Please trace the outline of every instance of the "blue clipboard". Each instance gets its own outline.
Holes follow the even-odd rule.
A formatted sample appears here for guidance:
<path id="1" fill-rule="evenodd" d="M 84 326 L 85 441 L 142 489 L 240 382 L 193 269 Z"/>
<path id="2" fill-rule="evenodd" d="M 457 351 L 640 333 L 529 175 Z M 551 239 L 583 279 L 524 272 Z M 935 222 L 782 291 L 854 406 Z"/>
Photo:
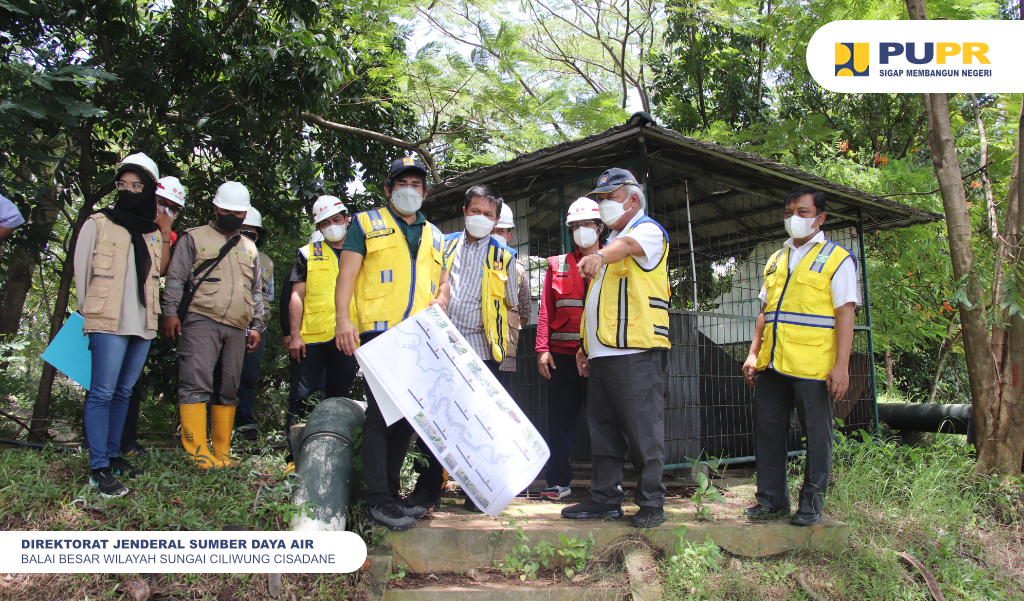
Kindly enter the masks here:
<path id="1" fill-rule="evenodd" d="M 56 336 L 40 357 L 88 391 L 91 383 L 91 369 L 92 359 L 89 347 L 89 338 L 83 333 L 84 325 L 84 318 L 77 312 L 73 312 L 69 317 Z"/>

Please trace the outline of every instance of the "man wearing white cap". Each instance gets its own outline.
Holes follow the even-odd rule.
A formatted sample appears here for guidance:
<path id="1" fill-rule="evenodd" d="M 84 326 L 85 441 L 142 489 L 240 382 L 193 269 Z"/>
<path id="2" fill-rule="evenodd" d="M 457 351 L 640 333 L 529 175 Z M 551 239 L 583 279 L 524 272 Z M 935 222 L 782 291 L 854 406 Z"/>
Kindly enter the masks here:
<path id="1" fill-rule="evenodd" d="M 517 259 L 517 270 L 519 275 L 517 305 L 508 308 L 508 321 L 509 333 L 506 356 L 499 366 L 499 380 L 513 398 L 516 399 L 513 374 L 517 372 L 517 365 L 516 358 L 519 335 L 522 327 L 528 324 L 531 310 L 531 297 L 528 276 L 521 259 Z M 511 241 L 514 234 L 514 216 L 512 208 L 508 204 L 503 203 L 499 218 L 491 234 L 511 248 Z"/>
<path id="2" fill-rule="evenodd" d="M 245 352 L 253 352 L 260 346 L 264 312 L 259 256 L 255 243 L 238 232 L 251 206 L 249 192 L 241 183 L 228 181 L 221 185 L 213 200 L 215 218 L 206 225 L 188 230 L 181 236 L 168 269 L 162 306 L 161 335 L 174 339 L 181 335 L 178 351 L 179 363 L 179 407 L 181 418 L 183 445 L 197 466 L 203 469 L 238 465 L 229 455 L 237 397 L 237 390 Z M 219 404 L 211 406 L 213 453 L 206 446 L 206 403 L 210 401 L 214 391 L 214 368 L 219 356 L 222 362 Z"/>
<path id="3" fill-rule="evenodd" d="M 293 283 L 289 303 L 290 337 L 288 348 L 293 364 L 296 368 L 296 378 L 290 392 L 286 424 L 286 433 L 291 444 L 290 429 L 293 424 L 303 421 L 311 409 L 308 399 L 312 393 L 318 390 L 326 372 L 324 398 L 347 396 L 357 368 L 355 355 L 347 355 L 334 344 L 336 321 L 335 293 L 339 267 L 339 259 L 349 223 L 348 210 L 339 198 L 327 194 L 319 197 L 313 207 L 313 220 L 323 239 L 299 248 L 289 280 Z M 291 453 L 286 461 L 292 462 Z"/>

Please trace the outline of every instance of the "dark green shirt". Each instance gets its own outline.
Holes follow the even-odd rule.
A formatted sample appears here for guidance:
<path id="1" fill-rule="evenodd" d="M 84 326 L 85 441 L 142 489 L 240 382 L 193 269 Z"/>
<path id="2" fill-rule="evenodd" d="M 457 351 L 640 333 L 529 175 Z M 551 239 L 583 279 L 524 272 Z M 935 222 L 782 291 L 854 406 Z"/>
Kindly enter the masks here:
<path id="1" fill-rule="evenodd" d="M 420 211 L 416 212 L 414 221 L 408 225 L 403 217 L 395 213 L 389 205 L 380 210 L 387 210 L 398 224 L 406 238 L 410 249 L 415 253 L 418 249 L 423 229 L 426 222 L 424 215 Z M 350 227 L 347 233 L 341 250 L 347 250 L 356 252 L 364 256 L 366 255 L 366 239 L 358 220 L 353 218 L 354 227 Z"/>

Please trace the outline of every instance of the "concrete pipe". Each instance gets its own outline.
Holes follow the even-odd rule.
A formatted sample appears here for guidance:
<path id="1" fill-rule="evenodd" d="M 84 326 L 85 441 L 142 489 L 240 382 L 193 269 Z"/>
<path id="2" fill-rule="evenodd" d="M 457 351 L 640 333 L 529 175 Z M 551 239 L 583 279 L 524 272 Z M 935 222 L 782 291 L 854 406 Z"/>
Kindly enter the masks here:
<path id="1" fill-rule="evenodd" d="M 365 408 L 362 404 L 347 398 L 330 398 L 320 402 L 311 413 L 307 421 L 300 441 L 294 441 L 296 470 L 299 486 L 292 502 L 297 505 L 305 503 L 311 507 L 313 518 L 304 513 L 293 517 L 291 525 L 293 531 L 344 531 L 346 527 L 347 508 L 350 498 L 350 491 L 354 478 L 354 437 L 357 430 L 362 427 L 365 417 Z"/>

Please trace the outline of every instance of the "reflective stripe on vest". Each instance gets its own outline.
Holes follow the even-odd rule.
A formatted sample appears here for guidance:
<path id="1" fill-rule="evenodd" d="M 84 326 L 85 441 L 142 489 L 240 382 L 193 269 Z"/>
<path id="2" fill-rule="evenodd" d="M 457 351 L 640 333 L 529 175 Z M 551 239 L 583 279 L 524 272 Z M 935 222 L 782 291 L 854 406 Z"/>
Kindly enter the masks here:
<path id="1" fill-rule="evenodd" d="M 636 221 L 629 231 L 645 223 L 653 223 L 662 231 L 664 238 L 663 252 L 659 263 L 651 270 L 644 270 L 632 256 L 605 267 L 605 274 L 598 296 L 597 319 L 597 338 L 603 344 L 611 348 L 652 349 L 671 347 L 669 336 L 669 309 L 671 293 L 667 267 L 669 246 L 667 232 L 659 223 L 645 215 Z M 587 353 L 585 333 L 585 312 L 580 330 L 583 335 L 584 352 Z"/>
<path id="2" fill-rule="evenodd" d="M 261 283 L 254 280 L 254 266 L 258 251 L 253 241 L 243 235 L 237 243 L 212 271 L 208 279 L 198 288 L 189 308 L 189 312 L 200 314 L 220 323 L 242 329 L 247 328 L 252 321 L 254 311 L 252 295 L 254 284 L 258 293 L 261 289 Z M 207 225 L 186 230 L 195 243 L 195 255 L 192 271 L 208 259 L 214 259 L 229 238 L 211 225 Z"/>
<path id="3" fill-rule="evenodd" d="M 836 323 L 831 288 L 832 277 L 844 261 L 852 258 L 852 253 L 831 241 L 826 240 L 815 245 L 789 273 L 789 246 L 777 252 L 769 259 L 764 270 L 766 294 L 765 327 L 757 362 L 757 369 L 762 370 L 770 367 L 782 374 L 797 378 L 824 381 L 835 362 L 836 343 L 835 328 Z"/>
<path id="4" fill-rule="evenodd" d="M 84 331 L 115 332 L 119 328 L 131 237 L 128 230 L 108 219 L 105 214 L 97 213 L 89 217 L 95 222 L 97 230 L 96 244 L 90 264 L 90 280 L 86 290 L 86 298 L 80 300 L 80 312 L 84 317 Z M 160 232 L 142 234 L 149 252 L 151 264 L 144 290 L 146 301 L 146 330 L 157 330 L 160 312 L 159 285 L 162 244 Z"/>
<path id="5" fill-rule="evenodd" d="M 419 246 L 414 255 L 409 248 L 407 239 L 396 219 L 387 208 L 366 211 L 356 214 L 354 221 L 365 235 L 366 251 L 355 285 L 353 298 L 359 332 L 382 332 L 396 325 L 408 316 L 425 308 L 438 293 L 443 263 L 443 237 L 439 229 L 431 223 L 424 223 Z"/>
<path id="6" fill-rule="evenodd" d="M 493 359 L 500 363 L 506 358 L 508 350 L 509 324 L 508 309 L 517 304 L 505 297 L 505 284 L 508 278 L 507 271 L 508 262 L 513 261 L 516 253 L 499 241 L 489 236 L 481 281 L 481 314 L 485 336 L 491 348 Z M 444 261 L 446 268 L 450 270 L 459 240 L 463 237 L 463 232 L 445 235 Z"/>
<path id="7" fill-rule="evenodd" d="M 306 287 L 303 302 L 303 313 L 300 333 L 304 344 L 322 343 L 333 339 L 335 334 L 336 318 L 335 291 L 339 267 L 338 256 L 331 247 L 321 241 L 301 247 L 300 251 L 307 261 Z"/>

